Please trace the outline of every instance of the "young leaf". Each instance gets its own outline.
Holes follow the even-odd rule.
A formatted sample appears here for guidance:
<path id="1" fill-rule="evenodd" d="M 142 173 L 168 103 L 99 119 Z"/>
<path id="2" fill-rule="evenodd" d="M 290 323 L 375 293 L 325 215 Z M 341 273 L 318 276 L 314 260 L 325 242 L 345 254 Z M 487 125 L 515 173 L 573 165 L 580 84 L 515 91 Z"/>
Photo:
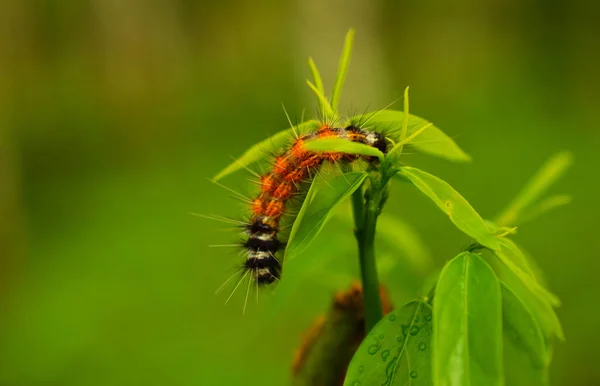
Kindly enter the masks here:
<path id="1" fill-rule="evenodd" d="M 323 83 L 320 73 L 313 60 L 312 57 L 309 57 L 308 62 L 313 78 L 315 87 L 319 95 L 325 95 Z M 327 110 L 332 108 L 329 106 L 324 106 L 322 98 L 318 98 L 320 106 L 320 110 L 323 114 Z"/>
<path id="2" fill-rule="evenodd" d="M 345 41 L 342 54 L 340 59 L 338 71 L 334 87 L 332 91 L 331 106 L 333 111 L 337 111 L 342 89 L 344 84 L 348 69 L 352 50 L 354 36 L 355 32 L 354 29 L 350 29 L 346 34 Z"/>
<path id="3" fill-rule="evenodd" d="M 500 284 L 493 271 L 478 255 L 468 252 L 463 252 L 450 261 L 443 269 L 436 287 L 433 310 L 435 332 L 433 338 L 433 377 L 435 386 L 449 385 L 466 386 L 484 385 L 489 386 L 504 384 L 502 356 L 502 318 Z"/>
<path id="4" fill-rule="evenodd" d="M 501 282 L 503 316 L 504 346 L 504 359 L 506 380 L 508 385 L 523 386 L 540 386 L 547 385 L 548 381 L 547 367 L 549 360 L 549 356 L 542 333 L 535 319 L 523 303 L 505 284 Z"/>
<path id="5" fill-rule="evenodd" d="M 441 210 L 447 214 L 456 227 L 474 239 L 479 243 L 491 249 L 495 250 L 499 249 L 499 244 L 496 238 L 489 229 L 484 221 L 471 205 L 455 190 L 447 183 L 435 176 L 413 167 L 403 167 L 398 170 L 398 175 L 407 179 L 413 183 L 416 187 L 433 201 Z"/>
<path id="6" fill-rule="evenodd" d="M 307 150 L 325 152 L 338 152 L 371 156 L 378 157 L 382 161 L 385 155 L 379 150 L 371 146 L 364 144 L 350 141 L 346 139 L 338 138 L 320 138 L 304 142 L 304 146 Z"/>
<path id="7" fill-rule="evenodd" d="M 325 115 L 325 120 L 332 119 L 336 119 L 337 117 L 329 102 L 321 90 L 317 89 L 319 88 L 313 84 L 307 79 L 307 84 L 312 91 L 314 92 L 318 99 L 323 110 L 321 112 Z"/>
<path id="8" fill-rule="evenodd" d="M 355 354 L 348 368 L 344 385 L 348 386 L 359 385 L 382 385 L 389 386 L 418 385 L 429 386 L 433 385 L 431 377 L 431 354 L 432 314 L 431 307 L 422 301 L 413 301 L 387 315 L 375 326 L 364 340 Z"/>
<path id="9" fill-rule="evenodd" d="M 320 121 L 311 120 L 302 123 L 294 127 L 294 128 L 281 131 L 251 147 L 235 161 L 218 173 L 212 180 L 217 181 L 234 172 L 250 165 L 256 162 L 269 157 L 271 153 L 276 152 L 293 138 L 292 130 L 297 132 L 312 131 L 318 129 L 321 125 Z"/>
<path id="10" fill-rule="evenodd" d="M 521 212 L 536 201 L 554 182 L 562 176 L 572 163 L 572 154 L 569 152 L 560 152 L 551 157 L 530 180 L 527 184 L 517 195 L 507 207 L 498 217 L 496 223 L 500 225 L 514 225 L 519 219 Z"/>
<path id="11" fill-rule="evenodd" d="M 429 250 L 417 232 L 411 225 L 400 219 L 385 212 L 378 217 L 378 234 L 379 238 L 399 253 L 416 272 L 421 273 L 428 273 L 433 266 L 433 261 Z"/>
<path id="12" fill-rule="evenodd" d="M 456 162 L 471 162 L 471 157 L 466 153 L 446 134 L 433 124 L 413 141 L 407 144 L 422 152 Z M 362 116 L 352 117 L 349 121 L 359 124 L 368 125 L 384 132 L 395 133 L 396 138 L 399 138 L 404 119 L 404 112 L 393 110 L 380 110 Z M 410 114 L 408 117 L 408 126 L 406 135 L 408 136 L 431 122 L 417 116 Z"/>
<path id="13" fill-rule="evenodd" d="M 336 206 L 352 194 L 355 190 L 359 188 L 368 175 L 364 172 L 353 172 L 343 174 L 327 181 L 320 174 L 315 178 L 309 190 L 302 206 L 294 222 L 289 236 L 285 253 L 286 259 L 290 259 L 303 251 L 314 239 L 320 232 L 327 221 L 331 216 Z"/>
<path id="14" fill-rule="evenodd" d="M 540 202 L 529 207 L 524 209 L 520 215 L 519 224 L 529 221 L 538 217 L 554 209 L 568 204 L 572 201 L 572 197 L 568 195 L 556 195 L 547 198 Z"/>
<path id="15" fill-rule="evenodd" d="M 409 136 L 402 139 L 397 143 L 394 146 L 388 153 L 387 158 L 392 160 L 392 162 L 397 161 L 404 145 L 409 143 L 418 136 L 424 131 L 434 125 L 430 123 L 415 131 Z"/>

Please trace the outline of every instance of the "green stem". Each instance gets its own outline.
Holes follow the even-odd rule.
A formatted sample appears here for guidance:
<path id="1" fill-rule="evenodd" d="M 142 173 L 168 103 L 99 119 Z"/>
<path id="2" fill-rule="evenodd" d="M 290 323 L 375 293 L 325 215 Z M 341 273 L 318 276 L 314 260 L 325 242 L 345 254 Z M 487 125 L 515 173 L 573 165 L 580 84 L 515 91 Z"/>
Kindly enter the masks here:
<path id="1" fill-rule="evenodd" d="M 356 226 L 355 234 L 358 243 L 360 271 L 363 290 L 365 315 L 365 325 L 367 334 L 373 328 L 382 317 L 382 305 L 380 296 L 378 276 L 376 265 L 374 244 L 376 229 L 377 218 L 379 214 L 382 195 L 382 189 L 378 186 L 372 184 L 365 199 L 363 208 L 362 189 L 357 190 L 353 195 L 352 199 Z"/>

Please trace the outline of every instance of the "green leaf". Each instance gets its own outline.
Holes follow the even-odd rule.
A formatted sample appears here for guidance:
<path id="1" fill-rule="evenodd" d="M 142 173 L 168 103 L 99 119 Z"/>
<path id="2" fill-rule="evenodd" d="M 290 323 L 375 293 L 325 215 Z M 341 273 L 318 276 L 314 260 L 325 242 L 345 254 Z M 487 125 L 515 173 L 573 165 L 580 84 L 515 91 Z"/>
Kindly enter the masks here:
<path id="1" fill-rule="evenodd" d="M 434 263 L 429 250 L 415 229 L 409 224 L 399 218 L 384 212 L 378 218 L 377 234 L 380 239 L 388 245 L 392 247 L 394 251 L 400 254 L 415 271 L 422 274 L 430 272 Z"/>
<path id="2" fill-rule="evenodd" d="M 346 386 L 363 385 L 376 385 L 399 386 L 405 385 L 420 386 L 432 386 L 431 371 L 431 355 L 432 313 L 431 308 L 421 301 L 413 301 L 400 308 L 394 310 L 380 321 L 363 341 L 349 365 L 344 384 Z"/>
<path id="3" fill-rule="evenodd" d="M 318 129 L 321 125 L 320 121 L 311 120 L 302 123 L 294 127 L 294 128 L 281 131 L 270 137 L 256 144 L 249 149 L 236 160 L 221 171 L 213 178 L 214 181 L 218 181 L 228 175 L 252 164 L 256 162 L 270 157 L 272 153 L 279 151 L 282 147 L 291 141 L 293 137 L 293 131 L 299 132 L 312 131 Z"/>
<path id="4" fill-rule="evenodd" d="M 399 161 L 399 157 L 405 144 L 408 144 L 427 129 L 433 126 L 433 124 L 429 123 L 419 129 L 415 131 L 409 136 L 402 139 L 396 144 L 394 146 L 388 153 L 386 157 L 395 163 Z"/>
<path id="5" fill-rule="evenodd" d="M 325 96 L 322 91 L 318 89 L 318 87 L 313 84 L 307 79 L 307 84 L 312 91 L 314 92 L 318 99 L 323 110 L 322 111 L 325 117 L 326 121 L 332 120 L 336 120 L 337 116 L 326 97 Z"/>
<path id="6" fill-rule="evenodd" d="M 497 264 L 495 267 L 500 280 L 516 295 L 535 319 L 541 330 L 547 344 L 549 344 L 555 337 L 561 340 L 565 339 L 562 327 L 558 318 L 551 304 L 543 298 L 535 294 L 519 276 L 512 270 L 504 264 Z"/>
<path id="7" fill-rule="evenodd" d="M 553 294 L 540 284 L 533 275 L 533 272 L 529 266 L 524 266 L 525 262 L 521 251 L 512 247 L 508 248 L 506 244 L 502 244 L 502 247 L 494 252 L 499 259 L 532 294 L 537 297 L 543 302 L 547 302 L 551 306 L 560 306 L 560 300 Z"/>
<path id="8" fill-rule="evenodd" d="M 446 182 L 435 176 L 413 167 L 403 167 L 399 169 L 398 174 L 413 183 L 416 187 L 433 201 L 441 210 L 447 214 L 456 227 L 474 239 L 479 243 L 491 249 L 496 250 L 500 248 L 499 243 L 482 218 L 468 202 L 465 198 L 464 198 Z"/>
<path id="9" fill-rule="evenodd" d="M 548 371 L 549 356 L 542 333 L 535 319 L 523 303 L 505 284 L 501 282 L 503 316 L 504 346 L 504 358 L 506 381 L 509 386 L 542 386 L 548 384 Z"/>
<path id="10" fill-rule="evenodd" d="M 419 135 L 417 139 L 407 144 L 421 152 L 456 162 L 471 162 L 471 157 L 466 153 L 446 134 L 434 125 Z M 351 118 L 350 121 L 359 123 L 363 122 L 369 126 L 384 132 L 393 138 L 399 138 L 403 123 L 405 114 L 403 112 L 394 110 L 382 110 Z M 407 136 L 408 136 L 431 122 L 420 117 L 410 114 L 408 117 L 408 123 Z"/>
<path id="11" fill-rule="evenodd" d="M 527 184 L 517 195 L 499 216 L 496 222 L 499 225 L 513 225 L 518 222 L 522 211 L 532 204 L 553 184 L 562 176 L 572 163 L 573 155 L 569 152 L 560 152 L 551 157 L 530 180 Z"/>
<path id="12" fill-rule="evenodd" d="M 568 204 L 572 201 L 572 197 L 569 195 L 556 195 L 547 198 L 540 202 L 536 204 L 530 206 L 524 209 L 523 210 L 519 217 L 519 224 L 529 221 L 538 217 L 554 209 Z"/>
<path id="13" fill-rule="evenodd" d="M 341 92 L 344 84 L 348 69 L 351 55 L 352 51 L 353 42 L 355 30 L 350 28 L 346 35 L 342 54 L 340 59 L 337 76 L 334 87 L 332 91 L 331 106 L 334 112 L 337 112 L 339 101 L 341 96 Z"/>
<path id="14" fill-rule="evenodd" d="M 325 224 L 333 214 L 334 209 L 357 189 L 358 189 L 367 177 L 367 173 L 363 172 L 353 172 L 340 175 L 330 180 L 326 180 L 320 175 L 315 177 L 302 206 L 294 222 L 289 236 L 285 253 L 286 259 L 291 259 L 307 248 L 314 239 L 320 232 Z"/>
<path id="15" fill-rule="evenodd" d="M 319 93 L 319 94 L 324 95 L 325 95 L 325 89 L 323 86 L 323 80 L 315 62 L 312 58 L 308 58 L 308 66 L 315 82 L 315 87 Z M 321 111 L 325 111 L 325 110 L 324 106 L 321 106 Z"/>
<path id="16" fill-rule="evenodd" d="M 463 252 L 450 261 L 441 272 L 435 293 L 433 310 L 435 331 L 433 338 L 433 377 L 435 386 L 457 385 L 461 386 L 482 385 L 491 386 L 504 384 L 502 356 L 502 318 L 500 285 L 492 269 L 476 254 L 469 252 Z"/>
<path id="17" fill-rule="evenodd" d="M 307 150 L 323 152 L 339 152 L 353 154 L 357 154 L 377 157 L 382 161 L 385 155 L 378 149 L 368 145 L 356 142 L 353 142 L 347 139 L 337 138 L 320 138 L 318 139 L 310 140 L 305 142 L 304 146 Z"/>

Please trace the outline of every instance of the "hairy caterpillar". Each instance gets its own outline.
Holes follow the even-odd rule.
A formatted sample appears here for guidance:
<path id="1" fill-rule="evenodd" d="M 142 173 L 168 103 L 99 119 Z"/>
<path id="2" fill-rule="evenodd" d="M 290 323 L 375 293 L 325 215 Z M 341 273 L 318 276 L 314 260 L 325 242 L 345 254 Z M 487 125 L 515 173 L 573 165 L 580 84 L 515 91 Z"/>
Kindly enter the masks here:
<path id="1" fill-rule="evenodd" d="M 335 128 L 328 125 L 322 125 L 316 132 L 297 137 L 290 148 L 274 159 L 272 170 L 261 176 L 260 181 L 260 192 L 251 204 L 252 215 L 249 220 L 244 226 L 245 239 L 241 240 L 246 252 L 246 259 L 243 265 L 243 270 L 251 275 L 258 285 L 266 285 L 272 283 L 280 278 L 282 269 L 280 261 L 275 254 L 285 247 L 285 243 L 280 240 L 278 236 L 280 232 L 280 220 L 286 209 L 286 204 L 293 195 L 299 192 L 301 182 L 309 180 L 324 162 L 352 162 L 360 158 L 373 162 L 372 157 L 336 152 L 315 152 L 307 150 L 304 146 L 305 141 L 320 138 L 339 138 L 372 146 L 386 154 L 387 148 L 386 138 L 381 134 L 352 125 L 345 128 Z"/>

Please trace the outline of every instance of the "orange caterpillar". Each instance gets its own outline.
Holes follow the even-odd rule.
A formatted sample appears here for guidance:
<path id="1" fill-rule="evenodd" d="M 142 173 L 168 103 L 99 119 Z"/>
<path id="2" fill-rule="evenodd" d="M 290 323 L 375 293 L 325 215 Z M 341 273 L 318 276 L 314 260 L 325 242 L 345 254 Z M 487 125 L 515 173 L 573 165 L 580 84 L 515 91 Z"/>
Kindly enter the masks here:
<path id="1" fill-rule="evenodd" d="M 345 128 L 335 128 L 324 125 L 317 132 L 298 137 L 291 147 L 282 154 L 276 157 L 271 171 L 263 175 L 260 182 L 261 192 L 252 202 L 252 214 L 250 219 L 244 227 L 247 239 L 242 241 L 247 253 L 244 269 L 250 272 L 258 284 L 269 284 L 280 278 L 281 272 L 281 265 L 275 254 L 286 245 L 278 239 L 279 227 L 280 220 L 286 209 L 286 203 L 299 189 L 301 182 L 308 180 L 324 161 L 332 162 L 341 161 L 351 162 L 362 157 L 371 161 L 371 157 L 335 152 L 313 152 L 306 149 L 303 144 L 309 139 L 332 137 L 344 139 L 369 145 L 374 147 L 385 153 L 387 149 L 387 144 L 384 136 L 376 132 L 362 129 L 355 126 L 349 126 Z"/>

